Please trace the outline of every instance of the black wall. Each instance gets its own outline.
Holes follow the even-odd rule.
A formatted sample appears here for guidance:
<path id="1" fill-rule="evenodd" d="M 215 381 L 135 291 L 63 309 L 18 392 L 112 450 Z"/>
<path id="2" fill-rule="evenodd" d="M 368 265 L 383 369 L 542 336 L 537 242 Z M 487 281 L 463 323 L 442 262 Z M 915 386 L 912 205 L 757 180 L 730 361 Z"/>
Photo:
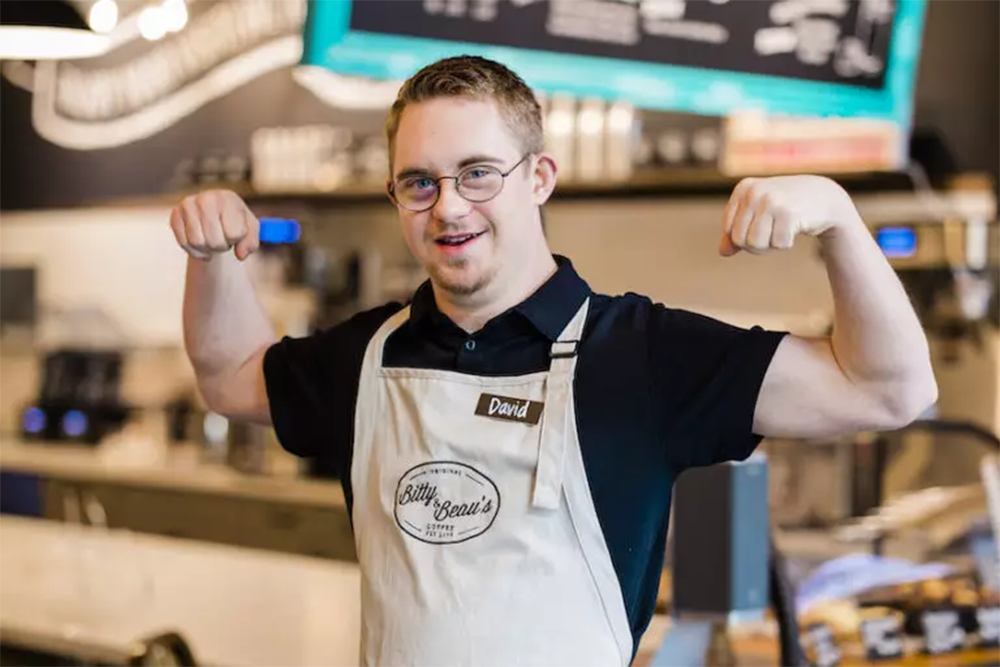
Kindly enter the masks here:
<path id="1" fill-rule="evenodd" d="M 939 132 L 953 151 L 959 168 L 965 170 L 987 171 L 993 174 L 995 182 L 1000 180 L 1000 2 L 988 0 L 932 0 L 929 4 L 924 34 L 924 43 L 915 101 L 917 128 Z"/>
<path id="2" fill-rule="evenodd" d="M 204 107 L 172 127 L 152 137 L 120 148 L 80 152 L 59 148 L 38 137 L 31 125 L 30 94 L 4 81 L 0 85 L 0 208 L 9 210 L 29 208 L 75 206 L 89 202 L 170 192 L 175 169 L 183 160 L 212 152 L 246 154 L 251 134 L 256 127 L 324 122 L 379 126 L 382 118 L 346 114 L 326 107 L 293 80 L 288 69 L 265 76 Z M 987 171 L 1000 178 L 1000 2 L 985 0 L 932 0 L 929 4 L 916 96 L 916 128 L 938 133 L 952 152 L 958 169 Z"/>
<path id="3" fill-rule="evenodd" d="M 68 150 L 50 143 L 37 135 L 31 126 L 31 94 L 3 80 L 0 90 L 0 120 L 3 124 L 0 139 L 0 207 L 9 210 L 51 207 L 67 207 L 116 198 L 137 197 L 171 192 L 176 168 L 185 160 L 209 154 L 240 155 L 248 157 L 251 134 L 259 127 L 324 123 L 365 126 L 371 131 L 378 131 L 382 118 L 337 111 L 323 104 L 293 80 L 290 69 L 284 69 L 262 76 L 222 98 L 209 103 L 171 127 L 146 139 L 116 148 L 88 151 Z"/>

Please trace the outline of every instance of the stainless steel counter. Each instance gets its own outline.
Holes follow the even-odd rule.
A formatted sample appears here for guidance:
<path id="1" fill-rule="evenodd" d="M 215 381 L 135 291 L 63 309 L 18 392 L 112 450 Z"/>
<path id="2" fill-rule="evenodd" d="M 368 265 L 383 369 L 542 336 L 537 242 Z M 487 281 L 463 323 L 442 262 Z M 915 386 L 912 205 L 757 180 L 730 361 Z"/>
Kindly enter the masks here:
<path id="1" fill-rule="evenodd" d="M 205 463 L 194 449 L 175 448 L 170 450 L 142 447 L 120 446 L 96 448 L 61 444 L 30 444 L 9 440 L 0 442 L 0 472 L 35 476 L 40 517 L 71 522 L 88 519 L 88 508 L 110 527 L 152 534 L 350 561 L 356 560 L 352 529 L 340 483 L 274 475 L 247 475 L 221 464 Z"/>
<path id="2" fill-rule="evenodd" d="M 60 444 L 26 443 L 15 440 L 1 440 L 0 445 L 0 471 L 34 474 L 48 478 L 76 482 L 107 483 L 194 492 L 236 498 L 270 501 L 340 509 L 347 507 L 339 482 L 310 480 L 289 476 L 249 475 L 224 465 L 201 462 L 190 448 L 179 448 L 172 453 L 155 450 L 139 453 L 135 450 Z"/>

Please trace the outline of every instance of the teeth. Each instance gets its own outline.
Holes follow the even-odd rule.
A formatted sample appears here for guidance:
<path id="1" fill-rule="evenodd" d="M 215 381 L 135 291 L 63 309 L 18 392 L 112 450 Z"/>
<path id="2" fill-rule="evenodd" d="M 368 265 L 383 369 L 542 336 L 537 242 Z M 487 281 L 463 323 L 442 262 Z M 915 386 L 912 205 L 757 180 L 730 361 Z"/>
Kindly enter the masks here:
<path id="1" fill-rule="evenodd" d="M 470 234 L 457 237 L 450 237 L 442 240 L 439 242 L 449 245 L 459 245 L 475 237 L 475 234 Z"/>

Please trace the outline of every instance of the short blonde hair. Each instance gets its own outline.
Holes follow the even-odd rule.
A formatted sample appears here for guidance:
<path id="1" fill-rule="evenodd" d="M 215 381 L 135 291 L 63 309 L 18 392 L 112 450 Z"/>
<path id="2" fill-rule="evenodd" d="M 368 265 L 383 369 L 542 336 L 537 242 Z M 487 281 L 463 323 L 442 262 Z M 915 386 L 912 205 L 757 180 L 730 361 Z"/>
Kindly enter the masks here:
<path id="1" fill-rule="evenodd" d="M 523 153 L 538 153 L 544 149 L 544 141 L 541 108 L 531 88 L 514 72 L 500 63 L 478 56 L 462 55 L 439 60 L 424 67 L 404 82 L 388 113 L 385 130 L 388 141 L 390 164 L 393 160 L 394 143 L 402 113 L 407 105 L 436 98 L 453 96 L 481 100 L 491 100 L 497 104 L 499 112 L 520 142 Z"/>

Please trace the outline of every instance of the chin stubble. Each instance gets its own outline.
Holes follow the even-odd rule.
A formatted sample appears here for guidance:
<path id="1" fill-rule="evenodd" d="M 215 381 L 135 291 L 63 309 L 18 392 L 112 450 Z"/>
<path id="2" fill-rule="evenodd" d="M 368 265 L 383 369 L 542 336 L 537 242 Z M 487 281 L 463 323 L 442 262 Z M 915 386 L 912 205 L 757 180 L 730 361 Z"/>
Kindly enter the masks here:
<path id="1" fill-rule="evenodd" d="M 482 290 L 490 281 L 495 276 L 495 271 L 486 273 L 478 277 L 472 282 L 455 281 L 451 280 L 440 271 L 435 270 L 431 272 L 435 283 L 442 289 L 456 296 L 470 296 Z M 464 258 L 456 258 L 448 261 L 448 268 L 461 269 L 465 268 L 469 261 Z"/>

